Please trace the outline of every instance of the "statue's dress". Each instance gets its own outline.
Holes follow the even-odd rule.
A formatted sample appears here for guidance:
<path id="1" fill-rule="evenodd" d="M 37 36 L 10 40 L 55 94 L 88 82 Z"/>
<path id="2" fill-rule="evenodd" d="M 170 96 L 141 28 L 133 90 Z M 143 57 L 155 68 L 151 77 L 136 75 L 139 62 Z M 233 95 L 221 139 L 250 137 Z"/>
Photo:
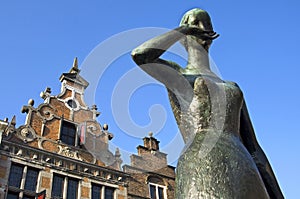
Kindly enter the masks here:
<path id="1" fill-rule="evenodd" d="M 184 100 L 180 101 L 173 93 L 169 92 L 169 97 L 174 114 L 185 142 L 186 146 L 178 161 L 177 170 L 175 199 L 221 198 L 228 199 L 260 199 L 269 198 L 261 177 L 253 159 L 243 144 L 239 132 L 241 108 L 243 104 L 243 95 L 240 89 L 236 84 L 231 82 L 217 81 L 209 77 L 186 76 L 193 88 L 193 97 L 189 100 Z"/>

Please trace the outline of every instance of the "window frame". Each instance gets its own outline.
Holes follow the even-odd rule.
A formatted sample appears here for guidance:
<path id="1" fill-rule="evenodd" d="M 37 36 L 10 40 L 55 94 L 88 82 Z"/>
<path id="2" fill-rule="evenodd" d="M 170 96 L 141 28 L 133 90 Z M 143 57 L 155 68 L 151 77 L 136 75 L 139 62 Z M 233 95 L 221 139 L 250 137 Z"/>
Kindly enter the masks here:
<path id="1" fill-rule="evenodd" d="M 37 189 L 37 184 L 39 176 L 39 170 L 35 168 L 29 167 L 27 167 L 26 175 L 26 179 L 24 185 L 24 190 L 35 191 L 36 193 Z M 35 190 L 31 189 L 30 189 L 32 185 L 33 184 L 26 184 L 29 183 L 28 177 L 31 181 L 32 179 L 32 178 L 36 178 L 34 183 L 35 183 L 34 188 L 35 186 Z M 29 171 L 33 172 L 37 172 L 33 175 L 37 175 L 33 177 L 34 176 L 27 176 L 29 175 Z M 25 187 L 28 186 L 30 187 Z M 31 183 L 33 182 L 29 182 Z"/>
<path id="2" fill-rule="evenodd" d="M 13 187 L 20 188 L 22 184 L 22 180 L 24 176 L 24 171 L 25 165 L 18 164 L 12 163 L 10 169 L 9 177 L 8 182 L 8 186 Z M 19 174 L 19 170 L 16 174 L 16 171 L 12 171 L 14 170 L 12 169 L 17 167 L 20 168 L 21 172 L 21 174 Z M 13 180 L 15 181 L 12 181 L 12 183 L 9 181 Z M 16 179 L 17 178 L 19 179 Z"/>
<path id="3" fill-rule="evenodd" d="M 61 175 L 57 174 L 53 174 L 52 181 L 51 194 L 51 198 L 63 198 L 64 194 L 65 181 L 65 177 Z M 60 186 L 61 186 L 61 189 L 60 194 L 62 195 L 56 196 L 58 195 L 54 196 L 53 195 L 53 190 L 54 186 L 53 186 L 55 183 L 56 186 L 57 184 L 57 182 L 53 183 L 55 182 L 53 181 L 58 181 L 53 179 L 57 177 L 58 178 L 62 178 L 62 180 L 61 185 L 57 185 Z M 57 191 L 56 189 L 55 191 Z"/>
<path id="4" fill-rule="evenodd" d="M 104 199 L 107 199 L 106 194 L 107 194 L 106 190 L 111 189 L 113 191 L 112 194 L 112 199 L 116 199 L 115 198 L 116 189 L 112 187 L 106 186 L 103 187 L 104 191 Z"/>
<path id="5" fill-rule="evenodd" d="M 71 187 L 74 185 L 72 184 L 71 185 L 71 181 L 73 183 L 76 183 L 75 193 L 74 191 L 76 197 L 74 198 L 79 198 L 79 180 L 75 178 L 73 178 L 67 177 L 67 190 L 66 199 L 73 199 L 74 197 L 73 198 L 70 192 L 70 189 L 74 187 Z M 73 192 L 72 193 L 73 195 Z"/>
<path id="6" fill-rule="evenodd" d="M 79 178 L 75 176 L 64 175 L 59 173 L 53 173 L 52 177 L 51 192 L 51 198 L 56 199 L 56 198 L 63 199 L 68 199 L 69 189 L 70 184 L 69 183 L 70 180 L 75 181 L 77 182 L 76 197 L 76 199 L 81 198 L 80 196 L 81 190 L 80 192 L 81 186 L 81 178 Z M 62 178 L 61 192 L 61 196 L 53 196 L 54 178 L 57 177 Z"/>
<path id="7" fill-rule="evenodd" d="M 167 196 L 167 186 L 163 185 L 150 182 L 148 183 L 149 189 L 149 195 L 151 199 L 152 199 L 151 196 L 151 186 L 154 186 L 155 188 L 155 196 L 156 198 L 154 199 L 165 199 L 169 198 Z M 159 188 L 162 188 L 163 190 L 163 198 L 160 198 L 159 195 Z"/>
<path id="8" fill-rule="evenodd" d="M 102 188 L 103 190 L 103 185 L 94 183 L 91 183 L 91 199 L 101 199 L 102 197 L 102 192 L 103 194 Z M 99 198 L 94 198 L 97 197 L 93 195 L 94 193 L 94 187 L 100 188 L 99 189 Z"/>
<path id="9" fill-rule="evenodd" d="M 59 132 L 59 139 L 61 142 L 70 146 L 75 146 L 75 147 L 79 145 L 78 130 L 78 124 L 68 120 L 62 119 L 61 120 Z M 68 138 L 72 137 L 69 135 L 65 135 L 68 134 L 63 132 L 65 132 L 64 130 L 65 126 L 64 128 L 64 123 L 70 125 L 70 126 L 73 125 L 74 129 L 73 128 L 74 132 L 74 141 L 73 139 L 74 144 L 67 143 L 67 141 L 62 138 L 63 136 Z"/>
<path id="10" fill-rule="evenodd" d="M 16 195 L 18 196 L 18 198 L 32 197 L 34 198 L 37 192 L 38 188 L 38 182 L 40 178 L 40 168 L 33 167 L 29 165 L 27 165 L 20 163 L 16 162 L 12 162 L 11 164 L 8 181 L 8 185 L 7 198 L 9 194 Z M 22 168 L 22 172 L 20 176 L 19 175 L 20 181 L 18 186 L 14 186 L 14 184 L 11 185 L 10 182 L 12 174 L 12 173 L 16 173 L 11 169 L 15 166 L 21 168 Z M 37 172 L 35 178 L 35 186 L 34 184 L 35 189 L 26 189 L 26 186 L 27 184 L 29 178 L 30 180 L 30 176 L 28 176 L 28 171 L 35 171 Z M 12 176 L 15 177 L 17 176 Z"/>
<path id="11" fill-rule="evenodd" d="M 113 195 L 112 199 L 116 199 L 117 198 L 116 195 L 116 190 L 117 188 L 113 186 L 108 186 L 103 184 L 91 182 L 91 199 L 107 199 L 106 196 L 106 190 L 108 189 L 112 189 L 113 191 L 112 195 Z M 95 186 L 100 187 L 100 198 L 93 198 L 93 187 Z"/>

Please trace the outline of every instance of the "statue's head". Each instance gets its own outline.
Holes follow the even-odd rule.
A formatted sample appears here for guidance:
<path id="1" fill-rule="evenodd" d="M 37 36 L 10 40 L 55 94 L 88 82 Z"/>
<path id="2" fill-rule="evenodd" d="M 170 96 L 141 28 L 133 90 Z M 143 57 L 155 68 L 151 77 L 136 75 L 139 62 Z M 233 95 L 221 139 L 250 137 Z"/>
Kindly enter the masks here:
<path id="1" fill-rule="evenodd" d="M 209 15 L 206 11 L 203 10 L 198 8 L 193 8 L 195 9 L 190 10 L 187 12 L 185 14 L 182 18 L 180 25 L 181 26 L 187 25 L 191 27 L 195 27 L 200 29 L 213 36 L 211 37 L 212 38 L 203 39 L 192 37 L 190 38 L 194 38 L 193 40 L 197 41 L 197 43 L 202 45 L 205 50 L 208 51 L 213 39 L 214 39 L 218 36 L 214 31 L 213 30 L 211 19 Z M 181 42 L 185 47 L 186 49 L 187 47 L 187 39 L 183 39 Z M 214 37 L 216 34 L 217 36 L 215 37 Z"/>
<path id="2" fill-rule="evenodd" d="M 198 8 L 195 8 L 186 12 L 182 19 L 180 23 L 180 26 L 184 25 L 195 26 L 199 28 L 204 31 L 209 31 L 213 32 L 213 29 L 210 16 L 209 15 L 206 11 L 203 10 Z"/>

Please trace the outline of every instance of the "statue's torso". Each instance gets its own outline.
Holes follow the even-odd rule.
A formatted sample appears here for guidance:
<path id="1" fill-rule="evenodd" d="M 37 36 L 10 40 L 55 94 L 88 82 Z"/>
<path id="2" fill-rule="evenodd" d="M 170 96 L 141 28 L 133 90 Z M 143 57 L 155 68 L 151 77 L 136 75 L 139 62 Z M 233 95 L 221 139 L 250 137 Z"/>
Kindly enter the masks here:
<path id="1" fill-rule="evenodd" d="M 194 136 L 194 134 L 199 133 L 203 130 L 208 129 L 212 129 L 223 132 L 229 132 L 239 136 L 240 111 L 243 103 L 243 95 L 237 84 L 230 82 L 225 82 L 221 80 L 208 77 L 186 75 L 185 77 L 190 83 L 193 90 L 192 97 L 188 100 L 184 99 L 178 100 L 173 93 L 169 93 L 169 96 L 174 114 L 185 142 L 188 142 L 189 138 Z"/>
<path id="2" fill-rule="evenodd" d="M 239 132 L 240 114 L 243 101 L 243 96 L 241 91 L 237 85 L 231 82 L 217 81 L 211 78 L 187 76 L 187 77 L 193 89 L 193 95 L 191 98 L 187 97 L 180 101 L 171 93 L 169 93 L 172 108 L 181 132 L 185 140 L 186 146 L 178 162 L 176 184 L 176 199 L 223 198 L 227 199 L 236 198 L 269 198 L 257 168 L 251 156 L 242 143 Z"/>

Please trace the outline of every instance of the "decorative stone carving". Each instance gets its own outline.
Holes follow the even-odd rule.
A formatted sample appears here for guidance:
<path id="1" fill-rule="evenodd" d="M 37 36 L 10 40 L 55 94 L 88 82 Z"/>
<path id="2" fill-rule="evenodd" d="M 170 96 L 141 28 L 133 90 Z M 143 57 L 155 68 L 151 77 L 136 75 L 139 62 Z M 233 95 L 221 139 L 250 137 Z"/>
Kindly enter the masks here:
<path id="1" fill-rule="evenodd" d="M 59 149 L 58 155 L 59 154 L 64 155 L 64 156 L 72 158 L 79 159 L 78 155 L 78 151 L 73 151 L 70 147 L 66 146 L 65 147 L 58 145 Z"/>
<path id="2" fill-rule="evenodd" d="M 55 115 L 55 110 L 51 105 L 47 104 L 43 104 L 39 106 L 37 110 L 38 110 L 38 115 L 42 117 L 43 119 L 48 121 L 52 120 L 55 117 L 56 113 Z"/>
<path id="3" fill-rule="evenodd" d="M 16 118 L 14 115 L 11 121 L 8 125 L 4 131 L 3 135 L 2 133 L 2 138 L 5 140 L 10 139 L 12 135 L 16 130 L 15 126 L 16 124 Z"/>
<path id="4" fill-rule="evenodd" d="M 96 120 L 96 116 L 97 118 L 100 114 L 101 113 L 96 110 L 98 110 L 97 105 L 92 105 L 91 110 L 93 113 L 93 119 Z"/>
<path id="5" fill-rule="evenodd" d="M 44 102 L 48 102 L 51 96 L 51 88 L 48 87 L 45 89 L 46 90 L 40 93 L 40 97 L 46 101 Z"/>
<path id="6" fill-rule="evenodd" d="M 17 136 L 25 142 L 31 142 L 36 139 L 36 134 L 34 130 L 29 126 L 23 126 L 25 125 L 21 126 L 17 129 Z"/>

